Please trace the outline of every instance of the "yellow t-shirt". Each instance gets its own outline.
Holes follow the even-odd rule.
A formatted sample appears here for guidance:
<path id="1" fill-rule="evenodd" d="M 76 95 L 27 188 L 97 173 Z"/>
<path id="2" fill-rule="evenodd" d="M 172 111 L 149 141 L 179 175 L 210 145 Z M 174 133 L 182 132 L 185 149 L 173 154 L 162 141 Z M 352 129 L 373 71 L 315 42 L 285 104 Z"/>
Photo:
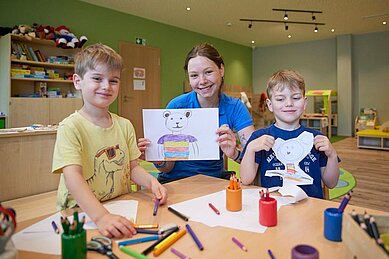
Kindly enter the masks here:
<path id="1" fill-rule="evenodd" d="M 140 156 L 140 152 L 137 146 L 135 131 L 130 121 L 110 112 L 113 124 L 110 128 L 103 128 L 96 125 L 89 121 L 76 111 L 59 124 L 53 158 L 52 173 L 62 173 L 62 169 L 69 165 L 81 165 L 84 178 L 98 200 L 103 201 L 114 198 L 123 194 L 131 191 L 130 178 L 130 161 L 136 159 Z M 63 175 L 61 175 L 58 191 L 57 200 L 57 209 L 60 210 L 73 207 L 77 205 L 66 187 Z"/>

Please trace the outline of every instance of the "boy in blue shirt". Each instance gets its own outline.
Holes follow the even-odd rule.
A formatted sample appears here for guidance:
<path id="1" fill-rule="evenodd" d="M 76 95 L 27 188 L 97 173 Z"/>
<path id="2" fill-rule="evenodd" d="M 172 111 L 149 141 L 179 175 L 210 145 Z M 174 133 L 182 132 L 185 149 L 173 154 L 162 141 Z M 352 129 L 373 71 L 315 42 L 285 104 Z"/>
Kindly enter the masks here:
<path id="1" fill-rule="evenodd" d="M 242 154 L 243 157 L 240 168 L 240 174 L 242 183 L 247 185 L 253 181 L 257 173 L 259 166 L 260 170 L 260 182 L 263 187 L 283 186 L 286 181 L 294 181 L 298 185 L 311 197 L 323 198 L 321 181 L 330 188 L 336 187 L 339 176 L 339 167 L 337 154 L 330 142 L 328 138 L 318 131 L 300 125 L 300 117 L 304 112 L 307 105 L 307 100 L 305 96 L 305 82 L 301 75 L 294 71 L 288 70 L 281 70 L 272 75 L 267 84 L 267 104 L 270 111 L 274 113 L 275 119 L 275 123 L 268 127 L 255 131 L 250 137 Z M 301 158 L 302 160 L 294 161 L 294 163 L 288 164 L 280 160 L 280 154 L 275 152 L 275 144 L 284 143 L 288 141 L 296 141 L 296 143 L 305 143 L 297 139 L 301 136 L 313 138 L 313 146 Z M 290 154 L 290 150 L 285 149 L 283 155 L 286 156 Z M 282 174 L 278 174 L 283 177 L 275 176 L 277 171 L 287 173 Z M 300 151 L 304 150 L 304 146 L 298 150 Z M 300 172 L 300 178 L 295 174 Z"/>

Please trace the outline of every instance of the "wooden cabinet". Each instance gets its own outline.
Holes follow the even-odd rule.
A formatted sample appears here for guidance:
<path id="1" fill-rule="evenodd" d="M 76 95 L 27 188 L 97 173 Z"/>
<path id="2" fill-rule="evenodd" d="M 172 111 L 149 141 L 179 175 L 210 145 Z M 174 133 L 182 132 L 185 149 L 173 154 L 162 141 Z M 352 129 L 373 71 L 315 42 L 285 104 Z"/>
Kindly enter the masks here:
<path id="1" fill-rule="evenodd" d="M 57 124 L 74 111 L 82 107 L 82 103 L 81 94 L 76 91 L 70 78 L 64 75 L 69 75 L 73 74 L 74 66 L 71 62 L 64 64 L 64 61 L 55 60 L 55 58 L 62 58 L 73 57 L 79 49 L 63 49 L 55 47 L 54 41 L 36 39 L 36 38 L 29 39 L 22 36 L 9 34 L 0 38 L 0 111 L 7 115 L 7 120 L 6 127 L 17 127 L 30 125 L 35 123 L 46 124 Z M 15 49 L 15 44 L 23 46 L 34 51 L 39 51 L 49 62 L 20 59 L 14 55 L 12 49 Z M 63 97 L 67 94 L 78 97 L 70 98 L 47 98 L 39 96 L 39 88 L 36 87 L 41 84 L 45 85 L 48 90 L 53 90 L 58 93 Z M 27 72 L 32 74 L 33 68 L 43 70 L 46 75 L 31 75 L 25 76 L 21 74 L 14 74 L 15 67 L 23 69 L 29 68 Z"/>

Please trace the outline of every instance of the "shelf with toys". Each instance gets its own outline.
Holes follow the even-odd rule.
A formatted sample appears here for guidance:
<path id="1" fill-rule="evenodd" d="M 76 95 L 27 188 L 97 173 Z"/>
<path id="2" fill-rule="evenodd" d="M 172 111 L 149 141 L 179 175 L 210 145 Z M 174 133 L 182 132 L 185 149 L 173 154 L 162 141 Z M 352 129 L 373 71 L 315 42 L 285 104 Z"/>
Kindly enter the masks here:
<path id="1" fill-rule="evenodd" d="M 0 111 L 7 115 L 6 127 L 18 127 L 27 126 L 35 123 L 46 124 L 58 124 L 62 119 L 82 106 L 82 102 L 81 95 L 75 89 L 72 82 L 72 76 L 74 72 L 74 55 L 80 50 L 76 48 L 59 48 L 53 40 L 49 40 L 10 34 L 8 34 L 0 38 L 0 65 L 2 69 L 0 71 Z M 61 107 L 59 110 L 56 106 Z"/>
<path id="2" fill-rule="evenodd" d="M 334 134 L 336 134 L 337 130 L 337 103 L 336 98 L 337 94 L 335 90 L 311 90 L 306 92 L 306 97 L 313 97 L 313 113 L 306 113 L 302 116 L 300 121 L 302 125 L 319 130 L 330 138 Z M 309 101 L 307 106 L 310 106 Z M 312 109 L 307 108 L 311 111 Z"/>

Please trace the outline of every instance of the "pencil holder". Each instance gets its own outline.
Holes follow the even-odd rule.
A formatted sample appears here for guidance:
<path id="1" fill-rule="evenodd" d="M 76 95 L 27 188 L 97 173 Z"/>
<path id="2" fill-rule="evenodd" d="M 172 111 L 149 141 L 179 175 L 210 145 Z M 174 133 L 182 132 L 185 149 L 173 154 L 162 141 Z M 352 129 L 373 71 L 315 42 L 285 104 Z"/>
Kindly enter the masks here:
<path id="1" fill-rule="evenodd" d="M 291 257 L 293 259 L 317 259 L 319 258 L 319 254 L 318 250 L 314 247 L 307 245 L 298 245 L 292 248 Z"/>
<path id="2" fill-rule="evenodd" d="M 342 241 L 341 237 L 342 229 L 342 221 L 343 213 L 339 212 L 337 208 L 327 208 L 324 212 L 324 234 L 325 238 L 331 241 L 335 241 L 338 242 Z"/>
<path id="3" fill-rule="evenodd" d="M 259 200 L 259 223 L 264 226 L 269 226 L 267 227 L 276 226 L 277 224 L 277 200 L 271 197 L 264 197 Z"/>
<path id="4" fill-rule="evenodd" d="M 226 192 L 226 209 L 229 211 L 234 211 L 232 212 L 240 211 L 242 208 L 242 189 L 240 188 L 237 190 L 232 190 L 227 187 Z"/>
<path id="5" fill-rule="evenodd" d="M 84 230 L 79 233 L 72 235 L 74 234 L 62 234 L 61 237 L 62 255 L 62 259 L 75 259 L 73 258 L 82 259 L 86 259 L 87 250 L 86 241 L 86 231 Z"/>

